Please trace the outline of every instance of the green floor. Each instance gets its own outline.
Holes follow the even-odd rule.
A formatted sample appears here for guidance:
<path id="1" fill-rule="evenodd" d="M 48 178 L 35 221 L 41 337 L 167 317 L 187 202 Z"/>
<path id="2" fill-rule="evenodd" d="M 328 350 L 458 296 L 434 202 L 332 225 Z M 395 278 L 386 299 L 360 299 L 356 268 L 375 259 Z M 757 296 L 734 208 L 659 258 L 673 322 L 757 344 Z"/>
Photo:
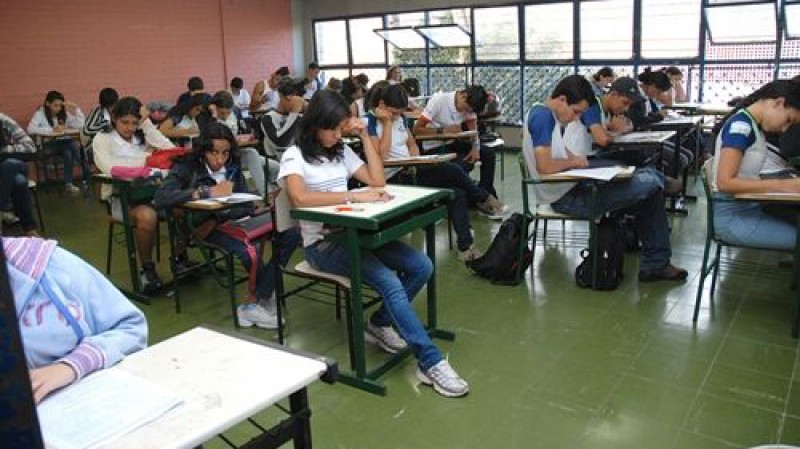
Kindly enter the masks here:
<path id="1" fill-rule="evenodd" d="M 796 341 L 790 337 L 791 295 L 788 272 L 778 268 L 778 255 L 727 251 L 729 259 L 760 262 L 761 269 L 741 268 L 723 271 L 713 309 L 706 301 L 696 327 L 691 320 L 705 229 L 704 205 L 698 202 L 687 217 L 672 217 L 673 262 L 690 270 L 690 279 L 682 284 L 638 284 L 635 279 L 638 255 L 628 256 L 625 283 L 615 292 L 589 292 L 575 287 L 572 274 L 578 258 L 576 247 L 565 247 L 560 224 L 551 225 L 547 247 L 537 246 L 533 278 L 518 287 L 494 286 L 471 275 L 448 249 L 444 224 L 437 230 L 441 324 L 457 332 L 457 341 L 439 345 L 456 368 L 471 383 L 472 392 L 464 399 L 447 399 L 418 384 L 411 359 L 384 377 L 389 394 L 382 398 L 342 385 L 315 384 L 310 390 L 315 448 L 386 448 L 707 449 L 742 448 L 770 443 L 800 443 L 800 370 Z M 96 266 L 104 267 L 106 227 L 105 210 L 97 201 L 44 192 L 42 196 L 48 234 Z M 202 323 L 233 327 L 225 292 L 206 279 L 183 287 L 184 313 L 175 314 L 170 298 L 159 298 L 154 305 L 142 306 L 150 322 L 151 344 Z M 289 301 L 289 345 L 334 357 L 346 365 L 344 323 L 335 320 L 332 308 L 303 300 Z M 506 155 L 507 177 L 500 190 L 502 198 L 518 211 L 521 207 L 515 156 Z M 499 224 L 475 215 L 473 222 L 479 246 L 485 247 Z M 128 276 L 121 245 L 116 246 L 112 279 L 124 284 Z M 275 338 L 274 333 L 253 328 L 243 332 L 267 339 Z M 241 388 L 258 388 L 259 373 L 252 373 L 253 384 Z M 269 422 L 279 415 L 270 411 L 261 418 Z M 217 439 L 206 448 L 227 447 Z M 168 268 L 162 259 L 160 272 L 168 278 Z M 370 347 L 370 359 L 378 359 L 381 354 Z M 410 241 L 420 245 L 421 235 L 414 235 Z M 568 228 L 563 234 L 567 241 L 574 233 Z"/>

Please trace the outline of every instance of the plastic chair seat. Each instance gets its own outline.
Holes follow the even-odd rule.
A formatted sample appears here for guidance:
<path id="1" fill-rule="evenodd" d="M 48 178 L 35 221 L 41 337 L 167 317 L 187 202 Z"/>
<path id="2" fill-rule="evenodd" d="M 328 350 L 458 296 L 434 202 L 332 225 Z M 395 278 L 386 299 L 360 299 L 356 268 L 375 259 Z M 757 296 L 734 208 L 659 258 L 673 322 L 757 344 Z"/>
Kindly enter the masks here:
<path id="1" fill-rule="evenodd" d="M 295 264 L 294 270 L 300 273 L 317 278 L 324 279 L 337 284 L 346 289 L 350 290 L 350 281 L 349 277 L 337 275 L 332 273 L 318 270 L 312 267 L 306 260 L 303 260 L 296 265 Z"/>

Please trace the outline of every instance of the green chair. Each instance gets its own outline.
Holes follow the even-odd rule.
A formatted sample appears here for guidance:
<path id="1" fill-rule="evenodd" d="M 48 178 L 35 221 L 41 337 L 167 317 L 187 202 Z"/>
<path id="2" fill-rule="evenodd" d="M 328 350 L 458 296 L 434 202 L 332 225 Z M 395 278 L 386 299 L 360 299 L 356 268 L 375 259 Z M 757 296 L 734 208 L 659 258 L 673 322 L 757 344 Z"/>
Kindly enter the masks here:
<path id="1" fill-rule="evenodd" d="M 709 294 L 709 300 L 713 301 L 719 270 L 722 246 L 745 248 L 772 251 L 779 251 L 772 249 L 740 245 L 727 242 L 716 233 L 714 222 L 714 203 L 720 201 L 736 201 L 732 199 L 728 200 L 714 197 L 709 181 L 709 177 L 714 175 L 712 173 L 714 158 L 710 158 L 703 166 L 700 175 L 706 200 L 707 220 L 707 227 L 703 258 L 697 292 L 693 316 L 693 323 L 698 320 L 699 313 L 705 281 L 708 276 L 712 274 L 711 288 Z M 712 243 L 716 244 L 714 257 L 709 261 Z M 780 251 L 790 253 L 793 251 Z"/>

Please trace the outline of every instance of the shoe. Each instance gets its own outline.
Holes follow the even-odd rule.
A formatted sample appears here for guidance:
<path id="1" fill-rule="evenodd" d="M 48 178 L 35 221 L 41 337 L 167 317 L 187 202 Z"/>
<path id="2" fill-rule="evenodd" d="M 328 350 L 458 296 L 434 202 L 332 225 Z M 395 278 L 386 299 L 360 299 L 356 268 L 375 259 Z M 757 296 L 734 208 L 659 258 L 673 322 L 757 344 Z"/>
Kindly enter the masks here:
<path id="1" fill-rule="evenodd" d="M 447 397 L 461 397 L 469 393 L 469 384 L 455 372 L 447 360 L 443 360 L 438 363 L 424 372 L 418 367 L 416 374 L 419 381 L 426 385 L 433 386 L 436 392 Z"/>
<path id="2" fill-rule="evenodd" d="M 259 304 L 257 303 L 250 303 L 237 306 L 237 318 L 239 326 L 244 327 L 250 327 L 254 325 L 261 328 L 273 330 L 278 328 L 277 317 L 275 313 L 271 313 Z"/>
<path id="3" fill-rule="evenodd" d="M 12 212 L 2 212 L 0 214 L 2 218 L 2 222 L 3 224 L 8 226 L 12 226 L 18 223 L 21 220 Z"/>
<path id="4" fill-rule="evenodd" d="M 73 194 L 77 194 L 81 193 L 81 189 L 71 183 L 66 183 L 64 189 L 66 193 Z"/>
<path id="5" fill-rule="evenodd" d="M 145 264 L 141 269 L 139 273 L 141 288 L 142 292 L 146 294 L 153 293 L 162 287 L 162 282 L 155 268 L 155 264 L 149 263 L 151 264 Z"/>
<path id="6" fill-rule="evenodd" d="M 277 299 L 274 292 L 269 298 L 263 298 L 257 300 L 257 304 L 265 310 L 266 310 L 268 314 L 273 315 L 277 318 Z M 285 308 L 281 317 L 281 325 L 285 324 Z"/>
<path id="7" fill-rule="evenodd" d="M 383 327 L 375 325 L 370 321 L 368 321 L 365 332 L 365 339 L 369 342 L 378 346 L 387 353 L 395 354 L 407 348 L 407 342 L 396 332 L 392 326 Z"/>
<path id="8" fill-rule="evenodd" d="M 458 256 L 461 261 L 466 262 L 471 261 L 480 257 L 483 255 L 483 252 L 477 249 L 474 244 L 465 250 L 458 252 Z"/>
<path id="9" fill-rule="evenodd" d="M 678 196 L 682 193 L 683 187 L 682 183 L 679 179 L 667 176 L 665 179 L 665 183 L 664 194 L 671 197 Z"/>
<path id="10" fill-rule="evenodd" d="M 506 216 L 509 210 L 508 206 L 499 201 L 496 197 L 489 195 L 485 201 L 476 204 L 476 208 L 490 219 L 499 220 L 503 220 Z"/>
<path id="11" fill-rule="evenodd" d="M 651 282 L 663 280 L 678 281 L 686 280 L 688 274 L 687 270 L 675 267 L 669 263 L 661 269 L 646 271 L 640 271 L 638 276 L 640 282 Z"/>

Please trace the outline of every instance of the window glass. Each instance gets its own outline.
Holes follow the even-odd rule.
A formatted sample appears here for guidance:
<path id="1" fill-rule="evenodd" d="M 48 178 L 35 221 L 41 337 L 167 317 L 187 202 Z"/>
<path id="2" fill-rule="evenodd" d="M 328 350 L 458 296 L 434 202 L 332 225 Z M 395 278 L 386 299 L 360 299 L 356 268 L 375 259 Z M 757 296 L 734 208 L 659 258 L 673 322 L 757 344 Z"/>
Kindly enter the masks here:
<path id="1" fill-rule="evenodd" d="M 348 64 L 346 25 L 344 20 L 337 20 L 335 21 L 319 21 L 315 23 L 316 60 L 321 65 L 325 65 Z"/>
<path id="2" fill-rule="evenodd" d="M 603 0 L 601 1 L 585 1 L 580 4 L 580 45 L 581 59 L 632 59 L 633 31 L 633 0 Z"/>
<path id="3" fill-rule="evenodd" d="M 511 7 L 489 8 L 481 8 L 475 9 L 475 44 L 476 56 L 478 60 L 519 60 L 519 38 L 518 9 L 515 5 Z"/>
<path id="4" fill-rule="evenodd" d="M 642 58 L 666 58 L 697 57 L 699 45 L 699 31 L 701 7 L 701 0 L 672 0 L 668 2 L 661 0 L 642 0 Z"/>
<path id="5" fill-rule="evenodd" d="M 349 20 L 352 60 L 354 64 L 385 63 L 384 40 L 372 30 L 383 28 L 383 20 L 379 17 L 355 19 Z"/>
<path id="6" fill-rule="evenodd" d="M 554 3 L 552 4 L 531 5 L 525 6 L 525 60 L 568 60 L 573 58 L 573 3 Z"/>
<path id="7" fill-rule="evenodd" d="M 705 7 L 705 12 L 708 24 L 710 38 L 713 43 L 737 43 L 760 42 L 774 42 L 776 38 L 776 8 L 774 4 L 754 4 L 748 5 L 717 7 Z M 746 18 L 746 27 L 744 23 L 743 18 Z"/>

